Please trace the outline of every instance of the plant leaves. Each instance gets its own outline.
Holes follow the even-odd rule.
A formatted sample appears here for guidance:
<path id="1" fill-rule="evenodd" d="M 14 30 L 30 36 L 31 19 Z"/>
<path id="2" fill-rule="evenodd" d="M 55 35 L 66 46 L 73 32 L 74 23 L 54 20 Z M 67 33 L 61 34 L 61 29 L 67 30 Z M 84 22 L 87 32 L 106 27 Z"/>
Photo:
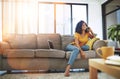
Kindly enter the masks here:
<path id="1" fill-rule="evenodd" d="M 113 40 L 113 41 L 117 40 L 115 41 L 120 41 L 120 24 L 115 24 L 117 25 L 111 25 L 108 29 L 108 38 Z"/>

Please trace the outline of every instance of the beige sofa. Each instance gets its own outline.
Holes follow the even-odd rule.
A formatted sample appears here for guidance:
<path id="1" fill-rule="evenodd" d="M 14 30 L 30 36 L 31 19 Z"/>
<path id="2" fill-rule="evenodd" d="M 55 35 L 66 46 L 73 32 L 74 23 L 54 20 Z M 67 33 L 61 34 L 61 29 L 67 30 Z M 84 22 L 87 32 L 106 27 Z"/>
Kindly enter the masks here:
<path id="1" fill-rule="evenodd" d="M 1 51 L 0 60 L 0 70 L 55 70 L 53 69 L 58 70 L 64 70 L 67 64 L 69 57 L 71 53 L 71 51 L 65 51 L 65 49 L 66 45 L 70 43 L 73 39 L 73 36 L 68 35 L 52 34 L 11 34 L 3 36 L 3 40 L 4 41 L 0 42 L 0 53 Z M 87 58 L 85 59 L 81 59 L 80 55 L 78 55 L 77 60 L 76 58 L 74 65 L 71 67 L 74 68 L 84 68 L 88 69 L 88 59 L 91 58 L 96 58 L 98 57 L 95 51 L 98 47 L 105 46 L 106 46 L 106 43 L 102 40 L 97 40 L 93 45 L 93 50 L 85 51 L 86 53 Z M 51 40 L 53 42 L 54 48 L 55 49 L 49 49 L 47 40 Z"/>

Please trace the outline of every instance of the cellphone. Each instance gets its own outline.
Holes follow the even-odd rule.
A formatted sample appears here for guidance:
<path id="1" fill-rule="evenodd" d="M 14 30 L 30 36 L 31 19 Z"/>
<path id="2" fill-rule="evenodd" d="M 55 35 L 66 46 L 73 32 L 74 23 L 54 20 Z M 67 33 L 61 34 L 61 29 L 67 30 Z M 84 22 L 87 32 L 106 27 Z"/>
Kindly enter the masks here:
<path id="1" fill-rule="evenodd" d="M 91 28 L 87 27 L 85 31 L 85 32 L 89 32 L 89 29 Z"/>

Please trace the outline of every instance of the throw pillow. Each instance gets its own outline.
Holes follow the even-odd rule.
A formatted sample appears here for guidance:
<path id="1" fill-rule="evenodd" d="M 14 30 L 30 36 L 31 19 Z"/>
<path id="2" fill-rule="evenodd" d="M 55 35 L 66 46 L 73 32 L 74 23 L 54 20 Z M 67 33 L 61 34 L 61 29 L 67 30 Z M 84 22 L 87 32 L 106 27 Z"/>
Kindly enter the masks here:
<path id="1" fill-rule="evenodd" d="M 92 48 L 95 41 L 99 40 L 100 39 L 95 37 L 91 39 L 85 44 L 88 45 L 90 50 L 94 49 Z"/>
<path id="2" fill-rule="evenodd" d="M 48 40 L 48 45 L 49 49 L 54 49 L 54 47 L 52 41 Z"/>

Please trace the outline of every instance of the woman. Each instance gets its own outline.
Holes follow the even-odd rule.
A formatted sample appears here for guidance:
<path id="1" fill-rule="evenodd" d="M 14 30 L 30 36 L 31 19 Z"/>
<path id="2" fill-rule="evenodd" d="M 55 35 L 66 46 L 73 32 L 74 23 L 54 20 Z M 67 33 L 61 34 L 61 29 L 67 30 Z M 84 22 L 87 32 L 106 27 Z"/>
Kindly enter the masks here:
<path id="1" fill-rule="evenodd" d="M 69 59 L 68 64 L 65 71 L 65 76 L 69 76 L 69 75 L 71 64 L 72 66 L 78 54 L 80 53 L 81 56 L 84 60 L 86 57 L 86 56 L 84 52 L 85 51 L 89 50 L 89 46 L 86 45 L 87 41 L 88 43 L 89 38 L 93 38 L 94 36 L 92 31 L 87 25 L 84 21 L 82 21 L 78 22 L 78 23 L 75 30 L 74 38 L 75 40 L 71 43 L 67 45 L 66 50 L 72 51 L 72 52 Z"/>

